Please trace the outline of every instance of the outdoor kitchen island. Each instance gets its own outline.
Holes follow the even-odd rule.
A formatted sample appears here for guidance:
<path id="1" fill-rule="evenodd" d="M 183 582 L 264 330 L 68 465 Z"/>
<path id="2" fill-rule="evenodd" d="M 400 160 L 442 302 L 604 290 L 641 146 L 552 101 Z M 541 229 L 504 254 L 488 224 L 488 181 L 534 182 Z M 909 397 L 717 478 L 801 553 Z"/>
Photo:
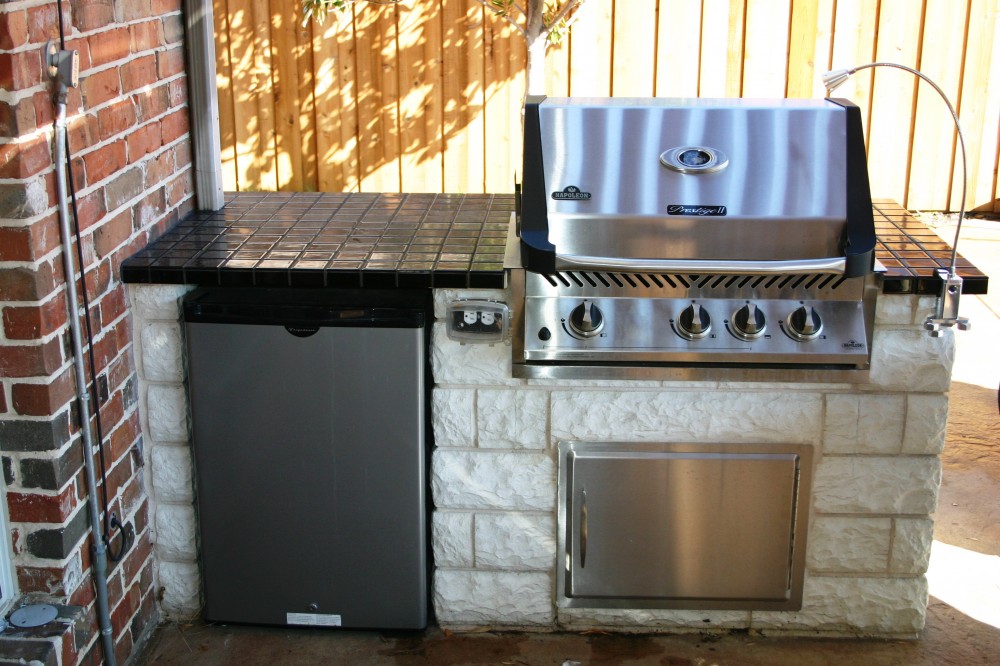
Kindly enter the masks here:
<path id="1" fill-rule="evenodd" d="M 513 195 L 231 194 L 221 212 L 196 212 L 123 265 L 123 280 L 131 284 L 147 482 L 151 497 L 157 574 L 165 617 L 180 619 L 197 615 L 202 603 L 180 300 L 195 286 L 434 289 L 435 324 L 431 344 L 434 449 L 431 453 L 433 608 L 438 625 L 458 629 L 479 627 L 554 630 L 606 629 L 629 632 L 729 630 L 913 637 L 922 629 L 927 600 L 926 570 L 932 537 L 954 346 L 951 328 L 932 338 L 921 325 L 934 308 L 938 281 L 933 269 L 947 264 L 948 247 L 895 203 L 876 202 L 877 258 L 884 268 L 877 305 L 870 371 L 860 380 L 828 381 L 790 376 L 787 381 L 730 381 L 723 370 L 710 380 L 517 379 L 512 376 L 510 343 L 463 344 L 446 335 L 448 305 L 463 299 L 503 302 L 514 308 L 503 265 Z M 760 448 L 791 444 L 810 450 L 811 491 L 798 504 L 807 510 L 802 593 L 801 610 L 696 610 L 676 608 L 568 606 L 558 586 L 559 443 L 572 441 Z M 967 293 L 985 293 L 988 278 L 964 261 L 958 265 Z"/>

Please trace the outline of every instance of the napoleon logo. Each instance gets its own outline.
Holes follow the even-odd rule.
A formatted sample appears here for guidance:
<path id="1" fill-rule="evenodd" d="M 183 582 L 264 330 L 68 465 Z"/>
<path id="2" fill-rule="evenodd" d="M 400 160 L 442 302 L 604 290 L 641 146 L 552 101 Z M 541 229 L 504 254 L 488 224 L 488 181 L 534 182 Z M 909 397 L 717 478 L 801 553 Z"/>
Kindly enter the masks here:
<path id="1" fill-rule="evenodd" d="M 864 344 L 851 339 L 850 341 L 843 343 L 842 347 L 849 349 L 860 349 L 864 348 Z"/>
<path id="2" fill-rule="evenodd" d="M 668 205 L 667 212 L 670 215 L 683 215 L 706 216 L 727 216 L 727 206 L 709 206 L 677 205 Z"/>
<path id="3" fill-rule="evenodd" d="M 578 186 L 568 186 L 561 191 L 552 192 L 551 197 L 555 200 L 570 200 L 583 201 L 590 200 L 593 195 L 589 192 L 582 192 Z"/>

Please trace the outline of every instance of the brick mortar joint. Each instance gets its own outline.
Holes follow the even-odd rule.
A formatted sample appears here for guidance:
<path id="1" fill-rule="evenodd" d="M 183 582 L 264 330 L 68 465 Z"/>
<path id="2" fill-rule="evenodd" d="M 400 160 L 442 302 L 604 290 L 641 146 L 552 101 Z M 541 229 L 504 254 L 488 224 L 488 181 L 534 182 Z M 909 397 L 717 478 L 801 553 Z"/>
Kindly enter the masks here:
<path id="1" fill-rule="evenodd" d="M 51 149 L 53 128 L 53 123 L 48 123 L 43 125 L 34 127 L 35 129 L 20 135 L 13 137 L 4 137 L 0 138 L 0 145 L 12 145 L 25 144 L 35 140 L 44 133 L 46 141 Z M 40 174 L 36 174 L 23 178 L 12 179 L 3 177 L 0 182 L 7 184 L 11 181 L 19 182 L 28 181 L 36 177 Z"/>
<path id="2" fill-rule="evenodd" d="M 140 168 L 145 172 L 145 166 L 167 151 L 183 144 L 190 133 L 180 136 L 169 144 L 163 145 L 155 151 L 148 153 L 138 160 L 95 183 L 90 183 L 84 188 L 77 192 L 77 198 L 81 199 L 101 190 L 122 174 L 133 168 Z M 86 151 L 72 154 L 70 159 L 77 158 L 82 159 L 99 150 L 118 141 L 125 140 L 121 136 L 130 132 L 126 132 L 116 138 L 110 138 L 94 146 Z M 189 163 L 173 172 L 171 178 L 154 184 L 150 189 L 143 190 L 143 195 L 156 190 L 159 187 L 173 181 L 192 168 L 193 163 Z M 135 203 L 136 199 L 129 202 L 116 209 L 106 212 L 102 220 L 110 219 L 118 212 Z M 102 226 L 100 221 L 83 230 L 83 234 L 91 233 Z M 43 173 L 47 174 L 51 169 L 46 169 Z M 146 124 L 159 121 L 153 120 Z M 139 129 L 134 127 L 132 131 Z"/>
<path id="3" fill-rule="evenodd" d="M 88 106 L 81 109 L 81 114 L 96 113 L 137 95 L 147 92 L 161 86 L 168 85 L 178 80 L 187 78 L 186 69 L 163 78 L 158 77 L 154 83 L 146 84 L 127 91 L 120 90 L 118 95 L 93 106 Z M 87 77 L 103 73 L 122 66 L 134 60 L 136 56 L 131 54 L 126 58 L 110 62 L 100 66 L 92 68 L 80 73 L 80 87 L 82 88 L 85 84 Z M 168 108 L 167 114 L 181 108 L 188 106 L 188 101 L 184 102 Z M 72 121 L 78 114 L 73 114 L 67 118 L 68 123 Z M 119 83 L 122 81 L 119 72 Z M 155 52 L 144 52 L 151 54 Z"/>
<path id="4" fill-rule="evenodd" d="M 193 163 L 190 163 L 174 172 L 173 178 L 155 183 L 150 187 L 142 190 L 137 196 L 128 200 L 118 207 L 107 211 L 101 221 L 109 220 L 139 203 L 145 197 L 172 182 L 185 173 L 193 170 Z M 193 191 L 189 197 L 181 200 L 175 205 L 165 207 L 163 213 L 158 219 L 165 217 L 168 213 L 181 207 L 185 201 L 194 197 Z M 90 193 L 104 188 L 108 184 L 105 180 L 90 189 Z M 134 163 L 128 168 L 142 168 L 147 160 Z M 99 222 L 89 228 L 96 231 L 103 224 Z M 183 141 L 183 137 L 177 141 Z"/>

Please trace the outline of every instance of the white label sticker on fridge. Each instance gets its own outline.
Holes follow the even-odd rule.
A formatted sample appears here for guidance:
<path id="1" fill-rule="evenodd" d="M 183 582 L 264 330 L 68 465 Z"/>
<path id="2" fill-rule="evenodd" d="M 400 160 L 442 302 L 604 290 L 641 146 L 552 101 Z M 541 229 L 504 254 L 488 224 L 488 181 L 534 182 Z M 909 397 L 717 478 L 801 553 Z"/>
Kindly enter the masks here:
<path id="1" fill-rule="evenodd" d="M 295 613 L 290 612 L 286 614 L 286 620 L 287 624 L 314 626 L 326 626 L 337 627 L 341 626 L 341 615 L 325 614 Z"/>

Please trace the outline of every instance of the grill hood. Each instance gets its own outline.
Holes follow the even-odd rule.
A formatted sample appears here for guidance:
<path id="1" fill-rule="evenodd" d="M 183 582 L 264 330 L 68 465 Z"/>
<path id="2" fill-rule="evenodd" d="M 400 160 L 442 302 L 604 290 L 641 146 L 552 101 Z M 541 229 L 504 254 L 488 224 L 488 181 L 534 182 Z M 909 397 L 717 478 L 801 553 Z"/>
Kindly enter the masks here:
<path id="1" fill-rule="evenodd" d="M 866 274 L 872 270 L 875 239 L 860 112 L 847 100 L 784 100 L 625 98 L 528 98 L 525 110 L 524 164 L 519 228 L 526 269 L 538 272 L 563 270 L 676 271 L 699 273 L 834 273 L 852 277 Z"/>

